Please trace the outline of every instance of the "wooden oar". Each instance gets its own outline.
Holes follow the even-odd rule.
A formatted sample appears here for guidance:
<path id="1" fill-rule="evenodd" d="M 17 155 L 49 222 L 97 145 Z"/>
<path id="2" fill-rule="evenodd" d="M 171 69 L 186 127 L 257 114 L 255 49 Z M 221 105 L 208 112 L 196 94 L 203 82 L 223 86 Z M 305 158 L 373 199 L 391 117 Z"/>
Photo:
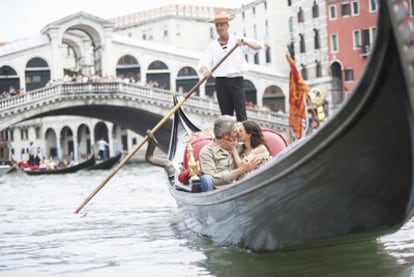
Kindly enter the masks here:
<path id="1" fill-rule="evenodd" d="M 84 201 L 76 210 L 75 213 L 79 213 L 82 208 L 94 197 L 113 176 L 121 169 L 134 154 L 138 151 L 149 138 L 147 134 L 142 140 L 110 173 L 99 185 Z M 204 76 L 188 93 L 184 98 L 175 105 L 172 109 L 150 132 L 153 134 L 160 129 L 163 124 L 167 122 L 170 118 L 185 102 L 200 86 L 204 82 L 208 79 Z M 211 69 L 211 72 L 214 72 L 231 54 L 239 45 L 235 44 L 226 55 Z"/>

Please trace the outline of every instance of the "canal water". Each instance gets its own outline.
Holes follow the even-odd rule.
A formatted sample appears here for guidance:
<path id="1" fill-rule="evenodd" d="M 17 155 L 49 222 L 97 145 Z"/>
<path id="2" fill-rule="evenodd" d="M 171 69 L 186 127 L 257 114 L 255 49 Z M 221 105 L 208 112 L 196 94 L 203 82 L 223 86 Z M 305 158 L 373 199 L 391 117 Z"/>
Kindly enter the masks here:
<path id="1" fill-rule="evenodd" d="M 127 164 L 104 187 L 79 214 L 74 214 L 75 210 L 104 179 L 109 171 L 85 171 L 59 176 L 27 176 L 21 171 L 10 172 L 0 178 L 0 276 L 82 276 L 120 276 L 124 277 L 135 276 L 264 276 L 414 276 L 414 221 L 410 221 L 398 232 L 374 241 L 305 250 L 265 254 L 259 254 L 237 248 L 220 246 L 187 230 L 181 222 L 174 199 L 169 195 L 163 169 L 146 164 Z"/>

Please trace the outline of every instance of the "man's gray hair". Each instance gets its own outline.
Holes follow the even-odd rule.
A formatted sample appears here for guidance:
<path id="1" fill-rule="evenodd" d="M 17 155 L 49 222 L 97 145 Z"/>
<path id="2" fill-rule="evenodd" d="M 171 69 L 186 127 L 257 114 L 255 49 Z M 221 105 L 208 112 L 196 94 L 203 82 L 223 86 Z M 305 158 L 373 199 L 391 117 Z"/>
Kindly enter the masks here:
<path id="1" fill-rule="evenodd" d="M 214 125 L 214 132 L 215 138 L 222 138 L 225 134 L 229 134 L 231 133 L 233 124 L 237 122 L 235 118 L 233 116 L 227 115 L 223 115 L 221 116 L 215 120 Z"/>

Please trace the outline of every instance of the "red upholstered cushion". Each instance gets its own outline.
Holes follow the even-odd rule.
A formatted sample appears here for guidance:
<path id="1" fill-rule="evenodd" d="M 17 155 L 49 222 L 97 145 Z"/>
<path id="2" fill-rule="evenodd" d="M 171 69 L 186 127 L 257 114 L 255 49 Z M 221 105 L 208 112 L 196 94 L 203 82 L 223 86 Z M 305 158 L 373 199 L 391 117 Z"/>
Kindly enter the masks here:
<path id="1" fill-rule="evenodd" d="M 195 161 L 198 161 L 199 159 L 199 153 L 202 148 L 203 147 L 209 143 L 213 138 L 211 137 L 202 137 L 196 139 L 191 143 L 193 150 L 194 157 Z M 187 149 L 185 149 L 184 154 L 183 161 L 183 165 L 186 169 L 188 166 L 187 153 Z"/>
<path id="2" fill-rule="evenodd" d="M 279 133 L 273 130 L 265 128 L 262 129 L 265 140 L 265 141 L 271 153 L 272 157 L 274 157 L 281 151 L 288 146 L 288 144 L 285 138 Z"/>
<path id="3" fill-rule="evenodd" d="M 202 133 L 194 133 L 196 134 L 192 134 L 192 140 L 191 145 L 193 149 L 193 152 L 195 161 L 199 161 L 199 153 L 202 148 L 210 142 L 213 138 L 211 135 L 206 135 Z M 178 176 L 179 181 L 184 184 L 188 184 L 189 182 L 189 174 L 190 172 L 188 168 L 187 149 L 185 149 L 184 153 L 183 162 L 183 166 L 185 170 L 181 172 Z"/>

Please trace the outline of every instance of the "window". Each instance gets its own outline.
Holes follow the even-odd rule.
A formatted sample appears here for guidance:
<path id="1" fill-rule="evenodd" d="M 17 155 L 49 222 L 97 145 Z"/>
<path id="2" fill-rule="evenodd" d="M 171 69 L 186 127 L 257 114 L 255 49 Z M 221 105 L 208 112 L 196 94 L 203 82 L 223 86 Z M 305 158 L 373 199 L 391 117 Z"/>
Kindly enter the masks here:
<path id="1" fill-rule="evenodd" d="M 302 67 L 301 69 L 301 73 L 302 77 L 304 80 L 308 80 L 308 75 L 307 70 L 305 66 L 305 65 L 302 64 L 301 67 Z"/>
<path id="2" fill-rule="evenodd" d="M 35 129 L 35 133 L 36 139 L 40 139 L 41 132 L 41 128 L 40 127 L 36 127 Z"/>
<path id="3" fill-rule="evenodd" d="M 264 1 L 264 9 L 267 10 L 267 1 Z"/>
<path id="4" fill-rule="evenodd" d="M 353 2 L 352 3 L 352 15 L 354 16 L 358 16 L 359 14 L 359 2 L 355 1 Z"/>
<path id="5" fill-rule="evenodd" d="M 259 64 L 260 63 L 259 58 L 259 53 L 255 53 L 254 56 L 254 64 Z"/>
<path id="6" fill-rule="evenodd" d="M 319 31 L 316 29 L 314 29 L 314 49 L 320 49 L 320 42 Z"/>
<path id="7" fill-rule="evenodd" d="M 345 77 L 345 81 L 353 81 L 354 79 L 353 73 L 353 69 L 345 69 L 344 71 Z"/>
<path id="8" fill-rule="evenodd" d="M 360 36 L 360 32 L 361 31 L 357 30 L 353 32 L 353 49 L 359 49 L 361 47 Z"/>
<path id="9" fill-rule="evenodd" d="M 20 139 L 23 140 L 27 140 L 28 138 L 28 129 L 20 129 Z"/>
<path id="10" fill-rule="evenodd" d="M 312 8 L 312 18 L 318 18 L 319 16 L 319 7 L 316 0 L 314 0 Z"/>
<path id="11" fill-rule="evenodd" d="M 414 16 L 414 0 L 410 0 L 410 7 L 411 7 L 410 11 L 410 15 L 413 16 Z"/>
<path id="12" fill-rule="evenodd" d="M 361 30 L 361 41 L 363 46 L 370 46 L 371 44 L 370 36 L 370 32 L 369 29 L 363 29 L 365 30 Z"/>
<path id="13" fill-rule="evenodd" d="M 252 14 L 256 14 L 256 10 L 255 7 L 252 7 Z"/>
<path id="14" fill-rule="evenodd" d="M 322 77 L 322 67 L 320 62 L 319 61 L 315 61 L 316 65 L 315 69 L 315 73 L 316 77 Z"/>
<path id="15" fill-rule="evenodd" d="M 297 15 L 298 19 L 298 23 L 303 23 L 304 21 L 304 14 L 301 6 L 299 9 L 299 11 Z"/>
<path id="16" fill-rule="evenodd" d="M 336 6 L 330 6 L 329 9 L 329 16 L 330 20 L 335 20 L 337 18 L 336 11 Z"/>
<path id="17" fill-rule="evenodd" d="M 370 11 L 372 12 L 377 10 L 377 0 L 369 0 L 370 4 Z"/>
<path id="18" fill-rule="evenodd" d="M 33 75 L 32 78 L 32 82 L 35 83 L 41 83 L 42 79 L 41 81 L 41 76 L 39 75 Z"/>
<path id="19" fill-rule="evenodd" d="M 343 3 L 341 6 L 341 16 L 344 17 L 350 16 L 351 14 L 350 8 L 350 4 L 348 3 Z"/>
<path id="20" fill-rule="evenodd" d="M 294 30 L 293 23 L 293 19 L 294 21 L 293 17 L 289 17 L 289 30 L 290 34 L 292 34 Z"/>
<path id="21" fill-rule="evenodd" d="M 305 53 L 306 51 L 305 42 L 304 35 L 302 34 L 298 35 L 300 36 L 300 53 Z"/>
<path id="22" fill-rule="evenodd" d="M 365 30 L 361 30 L 361 52 L 363 56 L 367 56 L 370 54 L 371 50 L 371 45 L 370 30 L 368 29 L 363 29 Z"/>
<path id="23" fill-rule="evenodd" d="M 265 48 L 265 57 L 267 65 L 269 63 L 271 63 L 271 48 L 267 45 Z"/>
<path id="24" fill-rule="evenodd" d="M 331 51 L 334 52 L 338 52 L 339 48 L 338 50 L 338 38 L 337 34 L 332 34 L 331 37 Z"/>

